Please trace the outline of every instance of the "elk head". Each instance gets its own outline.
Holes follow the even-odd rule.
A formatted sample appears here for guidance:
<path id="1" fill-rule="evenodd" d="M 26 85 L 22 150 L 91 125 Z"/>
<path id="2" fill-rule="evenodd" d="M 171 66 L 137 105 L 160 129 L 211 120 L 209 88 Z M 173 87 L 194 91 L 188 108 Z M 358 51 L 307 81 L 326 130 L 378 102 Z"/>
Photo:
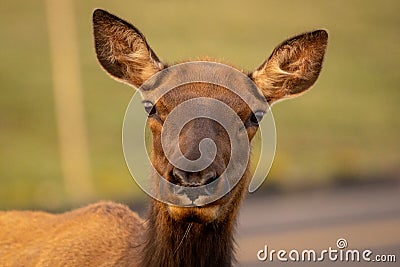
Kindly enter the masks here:
<path id="1" fill-rule="evenodd" d="M 180 190 L 172 190 L 160 187 L 159 182 L 153 183 L 156 191 L 166 191 L 170 198 L 180 200 L 183 205 L 157 202 L 160 208 L 166 211 L 173 220 L 179 221 L 207 223 L 227 219 L 237 207 L 245 192 L 251 176 L 249 172 L 249 147 L 240 145 L 252 140 L 256 133 L 261 119 L 268 110 L 265 106 L 271 105 L 277 101 L 299 95 L 311 87 L 318 78 L 327 44 L 328 34 L 323 29 L 299 35 L 285 41 L 275 48 L 270 57 L 253 72 L 237 74 L 230 67 L 212 62 L 195 62 L 195 64 L 178 64 L 176 68 L 161 62 L 146 41 L 144 35 L 131 24 L 102 10 L 96 10 L 93 15 L 95 46 L 98 60 L 105 70 L 114 78 L 137 88 L 141 91 L 148 116 L 148 123 L 152 136 L 152 146 L 151 161 L 157 173 L 170 184 L 178 186 Z M 192 112 L 202 111 L 202 115 L 186 122 L 178 131 L 176 140 L 163 145 L 163 130 L 168 119 L 176 108 L 191 102 L 191 106 L 175 114 L 175 123 L 179 123 L 179 119 Z M 233 157 L 232 150 L 235 140 L 240 140 L 236 159 L 233 163 L 230 174 L 224 175 Z M 230 131 L 220 121 L 210 118 L 215 115 L 232 126 Z M 189 160 L 190 168 L 186 168 L 174 162 Z M 208 155 L 211 160 L 205 165 L 197 160 Z M 224 192 L 223 196 L 214 200 L 211 195 Z M 172 84 L 179 84 L 170 90 L 161 91 Z M 212 78 L 212 83 L 206 83 L 203 79 Z M 176 82 L 187 80 L 188 76 L 193 82 Z M 201 148 L 206 139 L 209 144 Z M 232 92 L 226 84 L 235 88 Z M 222 104 L 214 106 L 215 100 Z M 206 200 L 206 205 L 201 204 L 201 200 Z M 192 191 L 201 187 L 205 190 Z M 225 107 L 232 112 L 224 112 Z M 233 186 L 229 181 L 236 180 Z M 233 111 L 235 119 L 230 118 Z M 249 102 L 243 95 L 249 96 Z M 239 171 L 237 165 L 244 170 Z M 152 175 L 153 179 L 158 175 Z"/>

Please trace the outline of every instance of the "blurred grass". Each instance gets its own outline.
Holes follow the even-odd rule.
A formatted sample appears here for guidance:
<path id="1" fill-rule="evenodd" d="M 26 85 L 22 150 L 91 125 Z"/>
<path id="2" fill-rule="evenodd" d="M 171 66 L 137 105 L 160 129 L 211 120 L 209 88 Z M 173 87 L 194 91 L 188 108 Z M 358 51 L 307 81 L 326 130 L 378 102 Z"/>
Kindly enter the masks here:
<path id="1" fill-rule="evenodd" d="M 276 156 L 269 180 L 284 188 L 308 185 L 328 184 L 337 177 L 379 177 L 393 172 L 398 176 L 400 157 L 400 121 L 399 117 L 400 83 L 399 67 L 400 57 L 400 18 L 397 14 L 400 6 L 398 1 L 228 1 L 129 1 L 100 1 L 74 1 L 79 29 L 79 44 L 86 116 L 90 137 L 91 163 L 98 199 L 126 200 L 144 196 L 132 181 L 124 162 L 121 144 L 121 128 L 125 109 L 134 90 L 112 80 L 101 70 L 94 56 L 90 14 L 94 8 L 101 7 L 135 24 L 146 36 L 151 46 L 163 60 L 170 62 L 207 55 L 218 58 L 249 70 L 258 66 L 270 53 L 277 44 L 294 34 L 322 27 L 329 30 L 330 38 L 324 69 L 314 89 L 303 97 L 276 105 L 273 109 L 277 127 L 278 139 Z M 44 1 L 6 0 L 0 10 L 0 83 L 1 87 L 0 112 L 0 208 L 17 208 L 40 207 L 56 209 L 69 203 L 62 186 L 54 109 L 49 51 Z"/>

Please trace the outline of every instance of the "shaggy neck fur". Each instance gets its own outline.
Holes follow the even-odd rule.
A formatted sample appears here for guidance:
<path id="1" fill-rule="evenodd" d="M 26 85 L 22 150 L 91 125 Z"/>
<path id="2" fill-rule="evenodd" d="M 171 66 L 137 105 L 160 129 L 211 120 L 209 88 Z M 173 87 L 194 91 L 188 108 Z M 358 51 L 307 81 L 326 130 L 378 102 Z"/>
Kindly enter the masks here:
<path id="1" fill-rule="evenodd" d="M 150 213 L 143 251 L 143 258 L 140 266 L 174 266 L 178 267 L 197 266 L 201 267 L 210 266 L 231 266 L 234 259 L 234 245 L 233 234 L 237 210 L 233 212 L 223 220 L 206 224 L 177 222 L 172 220 L 164 205 L 154 200 Z"/>
<path id="2" fill-rule="evenodd" d="M 206 266 L 230 266 L 234 258 L 233 253 L 233 232 L 235 220 L 231 220 L 230 216 L 224 220 L 207 224 L 187 223 L 173 221 L 163 205 L 154 201 L 151 211 L 144 250 L 144 256 L 141 266 L 177 266 L 175 267 L 197 266 L 201 267 Z"/>

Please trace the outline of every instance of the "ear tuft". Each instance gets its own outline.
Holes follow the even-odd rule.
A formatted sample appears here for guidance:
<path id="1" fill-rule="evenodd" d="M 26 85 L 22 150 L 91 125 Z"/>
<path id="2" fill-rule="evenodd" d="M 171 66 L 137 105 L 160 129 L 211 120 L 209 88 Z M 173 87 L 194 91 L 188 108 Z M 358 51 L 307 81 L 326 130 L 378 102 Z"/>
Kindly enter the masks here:
<path id="1" fill-rule="evenodd" d="M 132 84 L 137 87 L 145 82 L 149 78 L 165 66 L 163 65 L 147 43 L 143 34 L 131 24 L 101 9 L 96 9 L 93 13 L 93 28 L 96 54 L 99 61 L 102 66 L 110 75 L 119 80 Z"/>
<path id="2" fill-rule="evenodd" d="M 328 33 L 324 30 L 317 30 L 296 36 L 285 41 L 275 48 L 270 57 L 256 70 L 250 76 L 262 91 L 266 98 L 272 101 L 297 95 L 307 90 L 314 84 L 318 77 L 321 70 L 324 56 L 327 45 Z"/>

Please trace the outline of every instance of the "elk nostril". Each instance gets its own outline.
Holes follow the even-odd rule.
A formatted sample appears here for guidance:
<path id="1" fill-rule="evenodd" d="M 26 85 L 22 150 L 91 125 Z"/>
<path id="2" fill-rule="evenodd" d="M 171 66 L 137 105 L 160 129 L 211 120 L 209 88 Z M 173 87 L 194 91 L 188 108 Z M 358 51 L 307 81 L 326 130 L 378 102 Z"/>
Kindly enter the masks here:
<path id="1" fill-rule="evenodd" d="M 172 175 L 173 181 L 171 181 L 175 184 L 182 185 L 186 183 L 187 181 L 187 173 L 184 171 L 177 168 L 173 168 L 171 177 Z"/>
<path id="2" fill-rule="evenodd" d="M 216 171 L 212 170 L 206 170 L 199 172 L 188 172 L 181 170 L 177 168 L 173 168 L 173 169 L 170 174 L 171 179 L 170 183 L 171 182 L 177 185 L 193 187 L 205 185 L 210 183 L 216 180 L 217 176 Z"/>
<path id="3" fill-rule="evenodd" d="M 201 178 L 202 178 L 202 184 L 205 185 L 211 183 L 215 180 L 216 180 L 217 176 L 216 172 L 213 170 L 211 170 L 203 174 Z"/>

